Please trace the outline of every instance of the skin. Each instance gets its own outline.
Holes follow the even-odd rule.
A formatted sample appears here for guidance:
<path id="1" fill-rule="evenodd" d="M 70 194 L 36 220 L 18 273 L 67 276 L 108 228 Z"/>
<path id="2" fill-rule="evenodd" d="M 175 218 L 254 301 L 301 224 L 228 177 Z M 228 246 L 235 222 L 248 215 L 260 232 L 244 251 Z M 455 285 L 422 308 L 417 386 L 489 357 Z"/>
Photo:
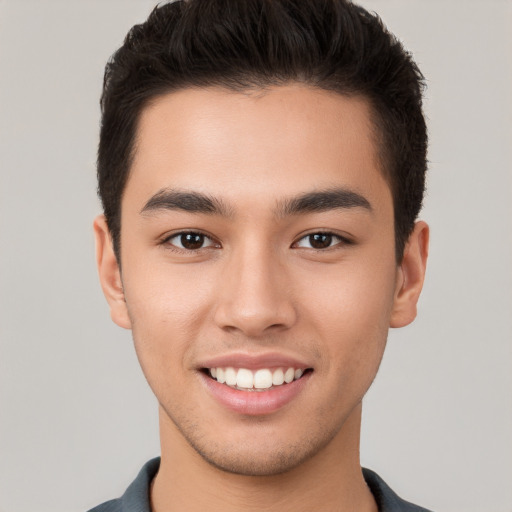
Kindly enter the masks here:
<path id="1" fill-rule="evenodd" d="M 131 330 L 141 367 L 159 402 L 162 463 L 151 490 L 153 510 L 319 510 L 376 511 L 376 506 L 362 476 L 359 460 L 361 400 L 374 379 L 384 351 L 389 327 L 401 327 L 413 321 L 424 277 L 428 243 L 428 226 L 419 221 L 407 244 L 401 265 L 396 265 L 391 191 L 380 169 L 368 105 L 364 98 L 348 97 L 295 84 L 242 94 L 214 88 L 184 90 L 157 98 L 141 113 L 135 156 L 122 201 L 121 272 L 113 252 L 109 233 L 102 215 L 95 220 L 99 275 L 115 323 Z M 200 362 L 224 354 L 263 354 L 271 352 L 305 361 L 312 370 L 298 396 L 272 414 L 250 416 L 231 411 L 218 403 L 205 386 Z M 349 191 L 367 200 L 368 206 L 330 207 L 322 211 L 287 212 L 283 204 L 300 195 L 335 189 Z M 159 192 L 171 190 L 206 194 L 222 204 L 224 211 L 215 213 L 193 212 L 167 208 L 144 208 Z M 182 239 L 175 234 L 194 231 L 207 235 L 203 248 L 193 251 L 177 247 Z M 311 247 L 311 233 L 334 233 L 329 246 L 321 250 Z"/>

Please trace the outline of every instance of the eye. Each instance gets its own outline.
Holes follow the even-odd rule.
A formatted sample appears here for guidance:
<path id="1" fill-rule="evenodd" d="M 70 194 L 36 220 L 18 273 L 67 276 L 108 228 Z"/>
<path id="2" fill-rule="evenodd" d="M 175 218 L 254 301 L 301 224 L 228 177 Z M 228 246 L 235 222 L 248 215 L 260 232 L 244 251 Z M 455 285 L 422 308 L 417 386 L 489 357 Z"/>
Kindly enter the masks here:
<path id="1" fill-rule="evenodd" d="M 318 250 L 327 249 L 343 243 L 350 243 L 349 241 L 338 235 L 332 233 L 324 232 L 316 232 L 303 237 L 294 244 L 295 247 L 310 248 Z"/>
<path id="2" fill-rule="evenodd" d="M 182 232 L 171 236 L 165 240 L 165 243 L 169 244 L 179 249 L 189 251 L 193 251 L 209 247 L 217 247 L 218 245 L 211 238 L 204 234 L 199 232 Z"/>

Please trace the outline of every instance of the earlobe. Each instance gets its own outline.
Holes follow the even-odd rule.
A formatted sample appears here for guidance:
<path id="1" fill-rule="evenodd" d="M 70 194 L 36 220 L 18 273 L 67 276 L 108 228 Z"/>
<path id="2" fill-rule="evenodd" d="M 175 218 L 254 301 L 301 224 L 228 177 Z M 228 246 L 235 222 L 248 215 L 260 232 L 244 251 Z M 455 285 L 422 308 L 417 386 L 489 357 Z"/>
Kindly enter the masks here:
<path id="1" fill-rule="evenodd" d="M 414 229 L 410 236 L 405 248 L 402 262 L 398 271 L 394 302 L 390 325 L 392 327 L 402 327 L 408 325 L 415 319 L 417 311 L 417 304 L 423 285 L 425 274 L 428 255 L 429 235 L 429 227 L 425 222 L 420 221 L 415 224 Z"/>
<path id="2" fill-rule="evenodd" d="M 115 255 L 109 230 L 104 215 L 99 215 L 94 221 L 93 225 L 96 244 L 96 259 L 99 277 L 103 292 L 109 305 L 112 320 L 119 326 L 127 329 L 131 329 L 131 324 L 128 313 L 126 304 L 119 265 Z"/>

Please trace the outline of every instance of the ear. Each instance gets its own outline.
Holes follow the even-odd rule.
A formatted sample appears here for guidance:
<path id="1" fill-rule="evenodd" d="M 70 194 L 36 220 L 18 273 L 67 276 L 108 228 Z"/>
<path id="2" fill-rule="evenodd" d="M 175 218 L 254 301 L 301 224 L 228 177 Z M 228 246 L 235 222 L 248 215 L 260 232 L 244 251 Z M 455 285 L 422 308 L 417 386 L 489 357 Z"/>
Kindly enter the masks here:
<path id="1" fill-rule="evenodd" d="M 417 312 L 417 304 L 423 285 L 425 275 L 429 241 L 429 227 L 425 222 L 420 221 L 415 224 L 414 229 L 409 238 L 405 248 L 402 262 L 398 270 L 393 310 L 392 311 L 390 325 L 392 327 L 402 327 L 408 325 L 415 319 Z"/>
<path id="2" fill-rule="evenodd" d="M 111 236 L 104 215 L 99 215 L 94 221 L 93 225 L 96 244 L 96 260 L 101 286 L 110 308 L 111 319 L 119 326 L 127 329 L 131 329 L 131 322 L 129 317 L 122 284 L 121 274 L 118 262 L 114 252 Z"/>

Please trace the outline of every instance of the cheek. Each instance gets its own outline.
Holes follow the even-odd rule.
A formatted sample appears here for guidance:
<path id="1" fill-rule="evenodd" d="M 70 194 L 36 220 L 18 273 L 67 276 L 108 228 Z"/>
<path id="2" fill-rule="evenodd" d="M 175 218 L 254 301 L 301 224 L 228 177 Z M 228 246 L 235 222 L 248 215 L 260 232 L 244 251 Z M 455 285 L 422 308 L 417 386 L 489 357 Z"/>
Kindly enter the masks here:
<path id="1" fill-rule="evenodd" d="M 193 346 L 193 340 L 197 338 L 208 316 L 211 291 L 207 286 L 208 280 L 200 282 L 197 272 L 191 272 L 190 268 L 174 268 L 164 265 L 147 265 L 132 268 L 124 281 L 125 294 L 128 312 L 132 325 L 132 331 L 136 352 L 143 370 L 151 386 L 162 380 L 167 381 L 185 365 Z"/>
<path id="2" fill-rule="evenodd" d="M 353 265 L 345 272 L 343 268 L 336 269 L 332 274 L 323 276 L 321 283 L 318 278 L 310 298 L 307 315 L 315 331 L 320 334 L 325 343 L 325 353 L 324 364 L 331 369 L 336 365 L 336 370 L 346 376 L 359 373 L 364 369 L 364 373 L 376 372 L 385 347 L 393 305 L 396 269 L 393 263 L 384 268 L 378 263 L 370 267 L 362 262 L 358 265 Z"/>
<path id="3" fill-rule="evenodd" d="M 145 264 L 132 265 L 129 272 L 123 282 L 128 309 L 133 321 L 137 324 L 149 324 L 144 327 L 158 330 L 172 325 L 177 335 L 185 328 L 190 328 L 197 324 L 197 320 L 203 316 L 203 312 L 211 300 L 212 291 L 210 284 L 213 280 L 203 270 L 199 272 L 195 266 L 187 264 L 179 265 L 167 264 L 157 257 L 153 263 L 150 258 L 145 258 Z"/>

